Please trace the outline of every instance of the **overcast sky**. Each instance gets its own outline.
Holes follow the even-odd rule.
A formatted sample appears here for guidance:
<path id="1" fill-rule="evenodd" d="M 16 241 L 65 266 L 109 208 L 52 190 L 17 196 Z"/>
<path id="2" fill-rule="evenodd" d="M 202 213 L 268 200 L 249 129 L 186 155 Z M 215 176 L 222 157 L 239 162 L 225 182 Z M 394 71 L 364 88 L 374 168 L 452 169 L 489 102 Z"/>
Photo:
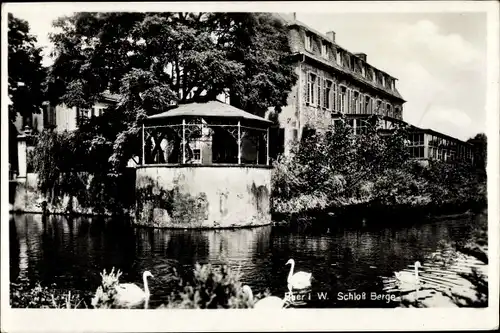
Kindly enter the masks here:
<path id="1" fill-rule="evenodd" d="M 486 131 L 486 13 L 480 13 L 340 13 L 315 14 L 298 12 L 297 19 L 323 33 L 332 30 L 336 32 L 336 42 L 352 52 L 366 53 L 368 62 L 377 67 L 398 78 L 397 87 L 405 100 L 403 117 L 405 121 L 419 126 L 433 129 L 464 140 L 480 132 Z M 31 4 L 27 6 L 9 9 L 15 16 L 28 21 L 33 32 L 37 37 L 40 45 L 46 47 L 45 54 L 49 54 L 50 46 L 48 35 L 53 20 L 63 15 L 72 14 L 68 7 L 48 7 L 43 4 Z M 50 60 L 47 56 L 44 61 L 46 65 L 50 64 Z"/>

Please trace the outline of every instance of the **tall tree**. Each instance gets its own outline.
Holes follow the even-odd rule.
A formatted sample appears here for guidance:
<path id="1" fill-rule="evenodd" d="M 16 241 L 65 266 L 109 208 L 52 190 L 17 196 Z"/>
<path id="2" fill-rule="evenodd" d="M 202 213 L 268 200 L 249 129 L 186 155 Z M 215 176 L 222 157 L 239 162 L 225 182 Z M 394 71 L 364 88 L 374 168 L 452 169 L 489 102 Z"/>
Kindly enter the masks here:
<path id="1" fill-rule="evenodd" d="M 41 53 L 42 49 L 36 46 L 36 37 L 30 34 L 30 28 L 27 22 L 15 17 L 10 12 L 8 15 L 8 92 L 12 105 L 9 114 L 9 118 L 13 123 L 19 113 L 23 118 L 23 125 L 30 125 L 29 122 L 33 113 L 39 113 L 44 99 L 44 84 L 46 77 L 46 72 L 42 65 L 42 57 Z"/>
<path id="2" fill-rule="evenodd" d="M 288 32 L 285 26 L 272 15 L 257 13 L 77 13 L 72 16 L 59 19 L 53 24 L 61 31 L 51 36 L 55 49 L 56 58 L 50 74 L 49 95 L 52 102 L 64 102 L 69 106 L 91 106 L 105 90 L 122 95 L 116 110 L 116 119 L 124 123 L 124 130 L 107 138 L 113 141 L 115 154 L 110 158 L 116 165 L 122 165 L 133 152 L 123 150 L 138 146 L 129 144 L 139 139 L 137 121 L 146 116 L 166 110 L 175 101 L 182 103 L 212 100 L 228 90 L 233 104 L 250 112 L 259 113 L 270 107 L 278 109 L 286 104 L 286 98 L 296 80 L 293 64 L 289 60 Z"/>
<path id="3" fill-rule="evenodd" d="M 474 164 L 480 169 L 485 171 L 487 160 L 487 138 L 485 134 L 483 133 L 479 133 L 474 136 L 474 137 L 467 140 L 467 142 L 473 144 L 474 148 Z"/>

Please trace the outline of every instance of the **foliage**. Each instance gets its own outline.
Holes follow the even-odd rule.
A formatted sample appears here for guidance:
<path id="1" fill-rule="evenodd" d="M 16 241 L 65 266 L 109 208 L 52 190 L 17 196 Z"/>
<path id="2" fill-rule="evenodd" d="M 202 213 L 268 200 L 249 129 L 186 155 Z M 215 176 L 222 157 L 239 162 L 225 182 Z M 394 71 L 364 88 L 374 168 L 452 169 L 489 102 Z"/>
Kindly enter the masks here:
<path id="1" fill-rule="evenodd" d="M 86 308 L 87 306 L 84 300 L 84 297 L 78 293 L 67 291 L 62 291 L 54 287 L 54 285 L 50 288 L 46 287 L 42 287 L 40 283 L 36 283 L 34 287 L 26 283 L 15 284 L 17 283 L 11 283 L 10 288 L 10 302 L 12 308 L 64 308 L 68 309 L 81 308 Z"/>
<path id="2" fill-rule="evenodd" d="M 100 274 L 102 278 L 102 284 L 98 287 L 94 296 L 92 299 L 91 303 L 94 308 L 111 308 L 115 306 L 115 297 L 117 293 L 116 288 L 119 284 L 119 277 L 121 276 L 121 272 L 119 270 L 115 273 L 113 267 L 109 275 L 104 268 L 103 272 Z"/>
<path id="3" fill-rule="evenodd" d="M 129 208 L 134 198 L 124 191 L 129 183 L 127 173 L 116 174 L 108 172 L 108 161 L 101 156 L 112 149 L 98 137 L 91 137 L 84 132 L 77 130 L 76 131 L 59 133 L 50 131 L 45 131 L 40 134 L 31 159 L 34 171 L 38 174 L 38 187 L 50 204 L 58 204 L 64 195 L 70 196 L 69 204 L 73 204 L 73 198 L 77 199 L 78 203 L 84 207 L 92 207 L 97 214 L 107 209 L 117 213 Z M 74 207 L 70 206 L 66 208 L 71 211 Z"/>
<path id="4" fill-rule="evenodd" d="M 123 167 L 132 156 L 139 156 L 140 143 L 138 122 L 146 116 L 168 109 L 173 101 L 183 103 L 211 100 L 228 89 L 234 105 L 254 113 L 261 112 L 269 107 L 278 109 L 286 104 L 286 98 L 296 79 L 292 64 L 288 61 L 289 50 L 286 27 L 272 15 L 260 13 L 103 13 L 82 12 L 58 20 L 53 24 L 61 31 L 50 36 L 55 48 L 56 58 L 50 74 L 48 95 L 52 103 L 63 102 L 68 106 L 89 107 L 97 101 L 103 92 L 120 93 L 121 99 L 113 113 L 114 129 L 103 134 L 98 128 L 87 127 L 92 137 L 101 136 L 101 145 L 114 148 L 102 155 L 108 159 L 115 170 Z"/>
<path id="5" fill-rule="evenodd" d="M 280 213 L 294 213 L 328 209 L 359 204 L 388 207 L 402 206 L 407 207 L 425 207 L 486 205 L 486 187 L 485 178 L 478 174 L 474 166 L 461 162 L 445 162 L 430 160 L 427 166 L 418 161 L 410 160 L 405 143 L 408 131 L 406 127 L 397 127 L 392 135 L 386 136 L 377 130 L 378 117 L 372 116 L 363 134 L 354 135 L 345 118 L 338 121 L 325 134 L 305 129 L 300 145 L 292 150 L 291 156 L 277 158 L 272 176 L 272 205 L 274 211 Z"/>
<path id="6" fill-rule="evenodd" d="M 26 120 L 34 113 L 39 113 L 44 99 L 44 84 L 46 76 L 46 72 L 41 63 L 42 59 L 41 53 L 42 49 L 36 46 L 36 37 L 30 33 L 30 28 L 28 22 L 15 17 L 10 12 L 8 15 L 8 91 L 9 97 L 12 102 L 12 107 L 9 113 L 9 119 L 15 122 L 17 114 L 23 116 L 23 124 L 26 124 Z"/>
<path id="7" fill-rule="evenodd" d="M 381 186 L 379 177 L 384 173 L 389 177 L 393 176 L 388 173 L 397 167 L 408 163 L 408 154 L 404 146 L 404 140 L 406 133 L 406 128 L 402 127 L 396 130 L 392 136 L 382 136 L 377 130 L 378 117 L 374 116 L 369 119 L 365 134 L 355 135 L 344 117 L 338 121 L 324 133 L 319 133 L 306 129 L 300 144 L 293 149 L 290 157 L 280 157 L 275 164 L 272 183 L 274 209 L 279 211 L 285 207 L 294 211 L 302 209 L 300 203 L 307 199 L 319 204 L 321 208 L 338 206 L 369 201 L 373 199 L 373 191 Z M 284 202 L 294 202 L 300 206 L 294 209 Z M 379 179 L 379 183 L 374 182 Z"/>
<path id="8" fill-rule="evenodd" d="M 475 157 L 474 165 L 481 171 L 483 172 L 485 177 L 486 170 L 487 158 L 487 136 L 483 133 L 479 133 L 473 137 L 467 140 L 467 142 L 473 144 L 475 153 L 474 157 Z"/>
<path id="9" fill-rule="evenodd" d="M 185 278 L 180 277 L 177 275 L 176 279 L 178 287 L 170 296 L 168 302 L 164 307 L 168 308 L 203 309 L 236 308 L 248 308 L 253 306 L 247 295 L 242 288 L 240 280 L 241 276 L 239 271 L 234 271 L 225 265 L 217 267 L 210 265 L 203 265 L 196 264 L 192 275 Z"/>

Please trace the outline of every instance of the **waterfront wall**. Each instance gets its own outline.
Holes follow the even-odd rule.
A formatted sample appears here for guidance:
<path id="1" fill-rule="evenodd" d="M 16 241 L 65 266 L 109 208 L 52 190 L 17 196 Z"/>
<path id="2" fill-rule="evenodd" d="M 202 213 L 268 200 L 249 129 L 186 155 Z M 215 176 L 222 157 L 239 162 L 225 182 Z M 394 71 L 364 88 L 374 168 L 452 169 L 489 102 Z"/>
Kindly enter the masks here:
<path id="1" fill-rule="evenodd" d="M 79 179 L 72 188 L 72 193 L 61 192 L 56 194 L 53 199 L 49 198 L 43 194 L 38 187 L 38 175 L 35 173 L 27 173 L 25 177 L 9 181 L 9 195 L 10 211 L 21 213 L 75 214 L 78 215 L 102 215 L 109 216 L 119 214 L 129 214 L 127 207 L 133 207 L 134 195 L 135 178 L 133 173 L 128 172 L 117 179 L 104 185 L 98 178 L 93 184 L 93 179 L 94 175 L 88 173 L 80 172 L 73 180 Z M 101 192 L 96 192 L 96 183 L 99 183 Z"/>
<path id="2" fill-rule="evenodd" d="M 174 166 L 161 165 L 157 166 L 141 166 L 136 169 L 136 206 L 135 223 L 142 226 L 180 228 L 222 228 L 266 225 L 271 223 L 270 204 L 271 168 L 260 166 Z"/>
<path id="3" fill-rule="evenodd" d="M 27 173 L 25 178 L 18 178 L 15 180 L 10 182 L 10 189 L 14 194 L 11 198 L 11 210 L 15 212 L 30 213 L 44 213 L 44 203 L 48 204 L 45 207 L 47 213 L 60 214 L 68 213 L 68 208 L 70 204 L 70 197 L 66 195 L 58 200 L 53 202 L 51 202 L 42 194 L 37 185 L 38 181 L 38 175 L 35 173 Z M 78 200 L 76 198 L 71 204 L 73 213 L 86 214 L 91 214 L 92 212 L 90 208 L 85 209 L 78 204 Z"/>

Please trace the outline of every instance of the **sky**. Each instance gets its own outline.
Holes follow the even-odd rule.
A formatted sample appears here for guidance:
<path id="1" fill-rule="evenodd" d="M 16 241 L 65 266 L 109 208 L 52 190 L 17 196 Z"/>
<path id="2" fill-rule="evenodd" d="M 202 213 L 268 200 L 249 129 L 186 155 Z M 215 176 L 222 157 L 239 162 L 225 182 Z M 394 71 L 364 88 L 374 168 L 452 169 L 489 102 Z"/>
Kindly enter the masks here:
<path id="1" fill-rule="evenodd" d="M 475 12 L 453 13 L 438 12 L 424 13 L 358 13 L 313 13 L 296 12 L 297 19 L 320 32 L 335 31 L 338 44 L 354 53 L 361 52 L 367 54 L 367 62 L 397 78 L 396 86 L 405 100 L 403 115 L 405 121 L 418 126 L 432 129 L 465 140 L 480 132 L 486 132 L 486 13 Z M 51 47 L 48 34 L 53 31 L 52 22 L 58 17 L 71 14 L 73 10 L 69 6 L 48 7 L 41 3 L 26 6 L 12 7 L 8 10 L 16 16 L 29 22 L 32 33 L 37 36 L 39 45 L 44 47 L 44 64 L 49 66 L 52 60 L 48 57 Z"/>

